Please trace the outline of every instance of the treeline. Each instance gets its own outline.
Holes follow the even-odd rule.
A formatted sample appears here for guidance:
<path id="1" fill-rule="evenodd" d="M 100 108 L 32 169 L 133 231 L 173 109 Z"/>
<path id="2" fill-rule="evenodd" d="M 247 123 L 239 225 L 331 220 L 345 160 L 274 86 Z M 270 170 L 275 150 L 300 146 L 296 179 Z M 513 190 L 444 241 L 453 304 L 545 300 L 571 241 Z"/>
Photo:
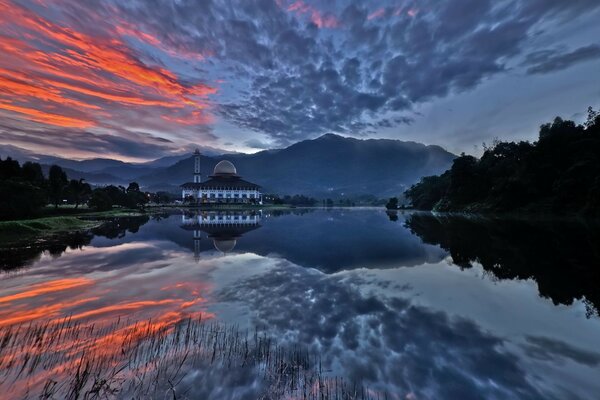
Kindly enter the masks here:
<path id="1" fill-rule="evenodd" d="M 442 175 L 426 177 L 405 192 L 405 197 L 411 201 L 413 207 L 422 210 L 496 212 L 533 212 L 558 214 L 577 213 L 589 215 L 600 215 L 600 113 L 589 107 L 587 122 L 582 125 L 557 117 L 553 122 L 541 125 L 538 142 L 506 142 L 498 141 L 486 148 L 480 159 L 464 154 L 454 160 L 452 167 Z"/>
<path id="2" fill-rule="evenodd" d="M 138 184 L 133 182 L 127 188 L 120 186 L 110 186 L 94 189 L 82 179 L 69 179 L 62 167 L 55 165 L 51 166 L 46 177 L 44 174 L 41 165 L 33 162 L 26 162 L 22 165 L 17 161 L 8 157 L 0 160 L 0 219 L 6 220 L 37 216 L 47 204 L 51 204 L 56 208 L 61 204 L 72 204 L 76 210 L 81 204 L 88 204 L 90 208 L 102 211 L 108 210 L 115 206 L 133 208 L 141 206 L 149 201 L 153 195 L 142 192 Z"/>
<path id="3" fill-rule="evenodd" d="M 284 204 L 296 206 L 309 206 L 311 207 L 317 204 L 318 200 L 311 197 L 306 196 L 302 195 L 292 195 L 294 196 L 286 195 L 282 197 L 276 195 L 267 195 L 263 196 L 264 203 L 269 203 L 277 205 L 282 205 Z"/>

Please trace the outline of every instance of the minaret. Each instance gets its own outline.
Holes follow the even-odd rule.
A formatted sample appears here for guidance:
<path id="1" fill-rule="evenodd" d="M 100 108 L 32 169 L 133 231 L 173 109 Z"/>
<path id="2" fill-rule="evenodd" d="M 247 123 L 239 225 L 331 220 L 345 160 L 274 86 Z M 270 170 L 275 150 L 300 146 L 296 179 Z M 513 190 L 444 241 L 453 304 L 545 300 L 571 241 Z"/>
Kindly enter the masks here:
<path id="1" fill-rule="evenodd" d="M 194 169 L 194 183 L 199 183 L 201 182 L 200 161 L 200 152 L 197 148 L 194 153 L 195 158 Z"/>
<path id="2" fill-rule="evenodd" d="M 199 262 L 200 258 L 201 231 L 199 230 L 194 230 L 193 236 L 194 242 L 194 258 L 196 262 Z"/>

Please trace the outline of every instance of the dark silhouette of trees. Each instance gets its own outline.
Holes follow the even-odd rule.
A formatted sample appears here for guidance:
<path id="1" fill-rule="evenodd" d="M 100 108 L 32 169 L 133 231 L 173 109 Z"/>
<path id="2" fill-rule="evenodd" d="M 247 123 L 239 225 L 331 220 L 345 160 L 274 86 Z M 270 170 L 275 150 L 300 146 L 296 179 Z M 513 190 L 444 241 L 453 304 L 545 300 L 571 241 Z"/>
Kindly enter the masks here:
<path id="1" fill-rule="evenodd" d="M 416 209 L 447 211 L 510 212 L 537 212 L 558 214 L 577 213 L 600 216 L 600 113 L 589 108 L 587 122 L 581 125 L 557 117 L 553 122 L 541 126 L 538 142 L 496 142 L 485 150 L 480 160 L 464 154 L 455 160 L 450 170 L 439 176 L 426 177 L 406 191 L 405 195 Z"/>
<path id="2" fill-rule="evenodd" d="M 475 264 L 481 264 L 484 269 L 499 279 L 535 280 L 541 296 L 551 298 L 555 304 L 572 304 L 575 299 L 586 300 L 588 309 L 588 316 L 597 315 L 600 308 L 600 292 L 598 288 L 600 281 L 600 246 L 600 226 L 596 223 L 576 219 L 544 220 L 492 218 L 467 218 L 458 216 L 421 214 L 411 214 L 404 225 L 426 243 L 437 245 L 449 252 L 455 265 L 465 269 L 471 268 Z"/>
<path id="3" fill-rule="evenodd" d="M 55 205 L 55 209 L 62 202 L 65 189 L 68 183 L 67 175 L 60 166 L 56 165 L 52 165 L 50 168 L 48 178 L 48 192 L 51 203 Z"/>
<path id="4" fill-rule="evenodd" d="M 97 211 L 107 211 L 111 209 L 113 204 L 113 200 L 112 199 L 106 190 L 102 189 L 95 189 L 92 193 L 91 197 L 88 203 L 89 207 Z"/>
<path id="5" fill-rule="evenodd" d="M 4 160 L 0 159 L 0 219 L 22 218 L 36 215 L 47 202 L 47 197 L 44 178 L 38 163 L 25 163 L 22 169 L 19 162 L 8 157 Z"/>
<path id="6" fill-rule="evenodd" d="M 70 202 L 75 204 L 75 209 L 77 209 L 80 204 L 88 200 L 92 192 L 91 186 L 82 179 L 76 180 L 74 179 L 69 181 L 68 187 L 66 189 L 67 198 Z"/>
<path id="7" fill-rule="evenodd" d="M 98 211 L 103 211 L 110 210 L 113 206 L 117 206 L 131 208 L 139 208 L 146 204 L 149 200 L 149 194 L 142 192 L 138 183 L 132 182 L 127 187 L 110 185 L 102 188 L 98 188 L 93 191 L 89 203 L 90 207 Z"/>
<path id="8" fill-rule="evenodd" d="M 397 210 L 398 208 L 398 198 L 396 197 L 392 197 L 394 198 L 390 198 L 386 205 L 386 208 L 389 210 Z"/>
<path id="9" fill-rule="evenodd" d="M 138 183 L 132 181 L 127 187 L 111 185 L 93 190 L 90 184 L 86 183 L 84 179 L 77 179 L 68 180 L 67 175 L 60 166 L 54 165 L 50 167 L 47 179 L 44 175 L 41 167 L 38 163 L 26 162 L 21 166 L 18 161 L 8 158 L 0 160 L 0 219 L 15 219 L 38 216 L 45 205 L 49 203 L 54 205 L 55 209 L 65 200 L 70 204 L 74 204 L 77 210 L 81 204 L 88 203 L 89 207 L 99 211 L 109 210 L 114 206 L 133 208 L 142 208 L 153 195 L 142 191 Z M 154 194 L 154 198 L 168 198 L 168 194 L 163 193 L 159 196 Z"/>
<path id="10" fill-rule="evenodd" d="M 14 180 L 0 181 L 0 219 L 9 219 L 22 218 L 36 215 L 47 202 L 46 194 L 44 190 L 27 182 Z"/>

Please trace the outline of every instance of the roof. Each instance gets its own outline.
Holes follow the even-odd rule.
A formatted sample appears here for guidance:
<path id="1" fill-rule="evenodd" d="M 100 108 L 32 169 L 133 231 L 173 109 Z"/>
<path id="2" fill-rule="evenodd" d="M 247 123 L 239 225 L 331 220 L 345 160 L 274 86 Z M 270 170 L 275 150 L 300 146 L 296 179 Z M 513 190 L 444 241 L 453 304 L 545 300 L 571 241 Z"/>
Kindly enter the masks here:
<path id="1" fill-rule="evenodd" d="M 198 183 L 192 182 L 188 182 L 181 185 L 182 188 L 195 189 L 220 189 L 224 188 L 226 189 L 243 190 L 245 189 L 250 190 L 255 190 L 260 188 L 260 185 L 255 184 L 247 181 L 236 176 L 230 176 L 226 177 L 220 176 L 214 176 L 204 182 Z"/>
<path id="2" fill-rule="evenodd" d="M 232 162 L 225 160 L 221 160 L 223 161 L 218 162 L 214 168 L 213 175 L 214 176 L 238 176 L 237 171 L 235 167 Z"/>

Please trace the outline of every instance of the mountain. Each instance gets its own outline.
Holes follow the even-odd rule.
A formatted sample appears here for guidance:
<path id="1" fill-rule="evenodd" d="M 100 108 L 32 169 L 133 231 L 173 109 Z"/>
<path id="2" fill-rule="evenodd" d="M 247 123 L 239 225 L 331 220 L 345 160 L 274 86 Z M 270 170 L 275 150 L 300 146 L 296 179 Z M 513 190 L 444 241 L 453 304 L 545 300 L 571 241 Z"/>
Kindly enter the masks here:
<path id="1" fill-rule="evenodd" d="M 260 184 L 266 192 L 282 194 L 302 194 L 320 197 L 334 197 L 364 194 L 373 194 L 381 197 L 397 195 L 424 176 L 441 173 L 450 167 L 455 156 L 438 146 L 427 146 L 419 143 L 385 139 L 361 140 L 328 134 L 316 139 L 303 141 L 277 151 L 264 151 L 253 154 L 233 154 L 221 157 L 201 156 L 201 171 L 204 178 L 210 175 L 215 164 L 222 159 L 228 159 L 236 165 L 239 174 L 246 179 Z M 149 174 L 139 177 L 138 181 L 144 186 L 157 188 L 163 185 L 165 189 L 191 180 L 193 168 L 193 157 L 191 156 L 167 168 L 156 170 Z"/>
<path id="2" fill-rule="evenodd" d="M 266 193 L 289 194 L 302 194 L 322 198 L 370 194 L 380 197 L 397 196 L 423 176 L 440 174 L 449 168 L 455 156 L 438 146 L 428 146 L 419 143 L 385 139 L 373 139 L 363 140 L 328 134 L 315 139 L 302 141 L 283 149 L 261 151 L 254 154 L 237 153 L 221 155 L 202 152 L 201 171 L 204 179 L 210 175 L 216 163 L 223 159 L 231 160 L 236 166 L 239 174 L 246 179 L 261 185 Z M 46 170 L 50 164 L 57 164 L 64 168 L 71 179 L 85 178 L 89 183 L 98 185 L 123 184 L 133 181 L 139 182 L 146 190 L 155 191 L 163 190 L 178 193 L 180 184 L 191 180 L 194 160 L 192 155 L 168 156 L 143 164 L 136 164 L 102 158 L 78 161 L 36 154 L 13 146 L 0 146 L 0 156 L 8 155 L 20 161 L 35 161 L 41 163 Z"/>

